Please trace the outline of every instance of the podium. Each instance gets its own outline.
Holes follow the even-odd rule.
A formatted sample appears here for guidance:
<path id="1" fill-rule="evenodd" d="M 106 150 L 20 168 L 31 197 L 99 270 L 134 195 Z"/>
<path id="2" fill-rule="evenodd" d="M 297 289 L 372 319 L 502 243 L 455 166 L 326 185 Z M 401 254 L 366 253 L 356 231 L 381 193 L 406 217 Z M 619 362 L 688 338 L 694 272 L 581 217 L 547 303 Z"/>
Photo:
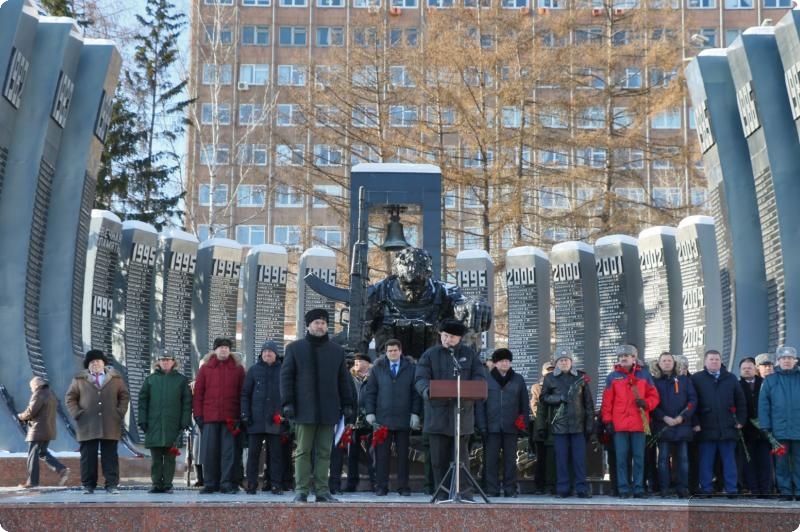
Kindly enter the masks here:
<path id="1" fill-rule="evenodd" d="M 454 459 L 439 485 L 434 492 L 430 502 L 435 502 L 440 492 L 447 493 L 448 499 L 436 502 L 443 503 L 453 503 L 476 502 L 470 499 L 462 499 L 459 492 L 460 484 L 460 475 L 464 476 L 471 487 L 478 492 L 486 503 L 490 502 L 485 493 L 464 464 L 460 461 L 460 414 L 461 400 L 482 400 L 488 397 L 488 386 L 486 380 L 462 380 L 459 373 L 456 379 L 444 380 L 431 380 L 429 390 L 429 400 L 445 400 L 456 399 L 455 410 L 455 454 Z"/>

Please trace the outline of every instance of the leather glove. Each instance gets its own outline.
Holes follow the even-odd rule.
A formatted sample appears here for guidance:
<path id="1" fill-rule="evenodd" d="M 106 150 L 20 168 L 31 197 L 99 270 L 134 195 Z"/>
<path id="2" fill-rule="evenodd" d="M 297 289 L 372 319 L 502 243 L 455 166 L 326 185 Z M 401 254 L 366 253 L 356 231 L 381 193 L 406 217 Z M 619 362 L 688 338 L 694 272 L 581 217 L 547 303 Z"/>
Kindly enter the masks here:
<path id="1" fill-rule="evenodd" d="M 295 410 L 293 405 L 289 404 L 288 404 L 283 407 L 283 417 L 289 421 L 293 421 L 295 418 Z"/>
<path id="2" fill-rule="evenodd" d="M 419 430 L 421 424 L 419 415 L 415 414 L 412 413 L 410 417 L 410 428 L 414 430 Z"/>
<path id="3" fill-rule="evenodd" d="M 373 414 L 367 414 L 365 417 L 366 422 L 370 425 L 375 425 L 376 423 L 376 416 Z"/>
<path id="4" fill-rule="evenodd" d="M 605 432 L 610 435 L 613 435 L 615 431 L 614 432 L 614 428 L 613 423 L 606 423 L 605 426 Z"/>
<path id="5" fill-rule="evenodd" d="M 351 424 L 355 423 L 356 417 L 353 408 L 349 406 L 345 406 L 342 410 L 342 414 L 345 420 L 345 424 Z"/>
<path id="6" fill-rule="evenodd" d="M 240 422 L 246 426 L 250 426 L 253 424 L 253 420 L 243 413 L 240 417 Z"/>
<path id="7" fill-rule="evenodd" d="M 196 424 L 198 428 L 202 430 L 203 426 L 203 417 L 201 416 L 195 416 L 194 419 Z"/>
<path id="8" fill-rule="evenodd" d="M 547 438 L 548 434 L 546 429 L 540 429 L 536 432 L 537 436 L 540 440 L 545 441 Z"/>
<path id="9" fill-rule="evenodd" d="M 638 398 L 640 399 L 636 399 L 635 402 L 636 406 L 641 409 L 646 410 L 647 405 L 644 399 Z"/>
<path id="10" fill-rule="evenodd" d="M 148 431 L 148 424 L 146 423 L 139 423 L 139 425 L 138 425 L 140 429 L 143 433 L 147 433 Z"/>

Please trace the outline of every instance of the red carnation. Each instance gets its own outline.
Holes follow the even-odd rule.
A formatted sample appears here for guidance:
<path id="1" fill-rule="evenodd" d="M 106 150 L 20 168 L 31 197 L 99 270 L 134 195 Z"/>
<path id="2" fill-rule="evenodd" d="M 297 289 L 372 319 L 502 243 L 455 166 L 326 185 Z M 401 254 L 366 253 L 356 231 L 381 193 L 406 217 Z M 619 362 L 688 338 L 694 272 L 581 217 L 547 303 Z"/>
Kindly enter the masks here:
<path id="1" fill-rule="evenodd" d="M 526 430 L 526 426 L 525 422 L 524 417 L 521 413 L 515 420 L 514 424 L 516 428 L 520 431 L 524 431 Z"/>
<path id="2" fill-rule="evenodd" d="M 610 445 L 611 441 L 611 437 L 609 433 L 605 432 L 604 432 L 599 435 L 598 439 L 600 443 L 606 446 Z"/>
<path id="3" fill-rule="evenodd" d="M 278 425 L 280 425 L 282 423 L 283 419 L 279 412 L 276 412 L 273 416 L 272 421 L 273 419 L 273 424 Z"/>
<path id="4" fill-rule="evenodd" d="M 583 376 L 583 380 L 585 384 L 589 384 L 591 380 L 589 375 L 588 374 L 584 374 Z"/>
<path id="5" fill-rule="evenodd" d="M 344 449 L 351 443 L 352 439 L 352 435 L 353 431 L 352 426 L 348 425 L 345 428 L 338 445 L 339 448 Z"/>
<path id="6" fill-rule="evenodd" d="M 737 410 L 735 406 L 733 406 L 729 407 L 729 413 L 735 414 Z"/>
<path id="7" fill-rule="evenodd" d="M 388 436 L 388 428 L 385 426 L 381 426 L 373 432 L 372 439 L 371 447 L 374 448 L 379 445 L 383 444 L 386 440 Z"/>
<path id="8" fill-rule="evenodd" d="M 229 431 L 233 436 L 237 436 L 241 433 L 241 429 L 239 428 L 238 424 L 235 419 L 229 418 L 227 419 L 226 420 L 226 426 Z"/>
<path id="9" fill-rule="evenodd" d="M 168 449 L 168 453 L 176 457 L 181 455 L 181 453 L 179 449 L 177 447 L 173 446 Z"/>
<path id="10" fill-rule="evenodd" d="M 785 445 L 781 444 L 780 445 L 772 449 L 771 454 L 778 457 L 783 456 L 787 453 L 787 449 L 786 449 Z"/>
<path id="11" fill-rule="evenodd" d="M 694 407 L 693 403 L 689 402 L 688 402 L 686 406 L 686 410 L 692 410 Z"/>
<path id="12" fill-rule="evenodd" d="M 284 433 L 281 435 L 280 441 L 281 445 L 285 445 L 289 443 L 289 438 L 288 434 Z"/>

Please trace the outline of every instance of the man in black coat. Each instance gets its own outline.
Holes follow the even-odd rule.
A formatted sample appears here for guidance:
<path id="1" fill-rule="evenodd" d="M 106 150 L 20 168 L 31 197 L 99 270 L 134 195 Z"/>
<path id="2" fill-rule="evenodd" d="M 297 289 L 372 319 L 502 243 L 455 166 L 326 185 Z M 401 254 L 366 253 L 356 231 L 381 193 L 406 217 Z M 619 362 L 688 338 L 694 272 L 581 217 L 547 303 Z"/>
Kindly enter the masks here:
<path id="1" fill-rule="evenodd" d="M 295 482 L 296 491 L 295 502 L 307 502 L 311 479 L 315 482 L 316 502 L 338 502 L 330 493 L 327 480 L 330 464 L 331 443 L 334 436 L 334 427 L 342 415 L 347 423 L 354 423 L 355 409 L 343 348 L 329 340 L 328 331 L 329 312 L 323 309 L 313 309 L 306 313 L 305 320 L 307 331 L 304 338 L 291 342 L 287 347 L 281 370 L 280 388 L 284 417 L 296 423 Z M 312 451 L 315 458 L 312 466 Z"/>
<path id="2" fill-rule="evenodd" d="M 718 452 L 722 463 L 725 491 L 729 497 L 735 497 L 737 492 L 737 474 L 735 453 L 740 430 L 746 419 L 746 405 L 745 398 L 737 378 L 723 367 L 720 353 L 715 350 L 710 350 L 705 353 L 703 370 L 692 375 L 691 379 L 698 397 L 694 430 L 699 444 L 699 467 L 700 493 L 697 497 L 706 498 L 712 495 L 712 483 L 715 458 Z"/>
<path id="3" fill-rule="evenodd" d="M 751 422 L 751 420 L 758 420 L 758 406 L 760 390 L 764 379 L 757 374 L 756 360 L 752 357 L 745 357 L 740 362 L 740 383 L 745 397 L 747 408 L 746 421 L 742 430 L 744 440 L 750 459 L 739 455 L 743 480 L 742 484 L 749 490 L 751 495 L 770 496 L 773 491 L 773 462 L 771 454 L 771 445 L 760 429 Z"/>
<path id="4" fill-rule="evenodd" d="M 397 466 L 397 477 L 398 493 L 403 496 L 410 496 L 409 479 L 409 459 L 410 429 L 419 429 L 422 401 L 414 386 L 415 363 L 412 357 L 403 357 L 401 342 L 395 339 L 390 339 L 385 343 L 386 355 L 379 358 L 373 366 L 363 393 L 363 403 L 367 423 L 379 427 L 386 427 L 388 433 L 386 439 L 375 446 L 376 472 L 376 496 L 386 496 L 388 491 L 390 448 L 394 440 L 398 457 Z"/>
<path id="5" fill-rule="evenodd" d="M 456 380 L 455 372 L 457 360 L 459 373 L 462 380 L 475 380 L 486 381 L 484 367 L 475 351 L 460 342 L 467 328 L 458 320 L 443 320 L 440 329 L 440 345 L 429 348 L 422 355 L 417 365 L 415 375 L 415 387 L 424 400 L 424 422 L 423 432 L 428 434 L 434 485 L 438 487 L 441 483 L 450 463 L 455 459 L 455 411 L 456 399 L 430 399 L 430 380 Z M 475 402 L 471 400 L 461 400 L 460 461 L 466 465 L 469 436 L 474 432 L 475 416 Z M 463 492 L 462 498 L 471 499 L 471 492 Z M 444 498 L 441 491 L 437 489 L 437 496 L 440 500 Z"/>
<path id="6" fill-rule="evenodd" d="M 270 483 L 273 494 L 282 494 L 283 465 L 281 443 L 283 428 L 281 413 L 280 378 L 281 364 L 278 358 L 278 345 L 273 341 L 265 341 L 258 360 L 248 371 L 245 379 L 241 396 L 241 418 L 247 427 L 248 439 L 248 456 L 246 473 L 248 494 L 255 494 L 257 490 L 258 473 L 262 444 L 266 442 L 265 446 L 270 480 L 265 479 L 264 484 Z"/>

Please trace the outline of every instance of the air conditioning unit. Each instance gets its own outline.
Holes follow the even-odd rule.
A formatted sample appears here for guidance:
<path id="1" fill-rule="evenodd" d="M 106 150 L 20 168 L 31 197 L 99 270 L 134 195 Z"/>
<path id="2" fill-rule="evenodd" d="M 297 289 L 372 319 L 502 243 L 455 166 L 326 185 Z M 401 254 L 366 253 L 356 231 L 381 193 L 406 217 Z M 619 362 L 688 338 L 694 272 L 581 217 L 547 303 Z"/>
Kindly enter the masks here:
<path id="1" fill-rule="evenodd" d="M 539 15 L 547 15 L 548 13 L 548 8 L 543 7 L 539 7 L 537 11 Z"/>
<path id="2" fill-rule="evenodd" d="M 592 15 L 596 17 L 601 16 L 602 12 L 602 9 L 600 8 L 593 8 L 592 11 Z"/>
<path id="3" fill-rule="evenodd" d="M 249 90 L 250 86 L 249 83 L 240 81 L 239 83 L 238 81 L 237 87 L 239 91 L 245 91 Z"/>
<path id="4" fill-rule="evenodd" d="M 402 14 L 402 11 L 400 7 L 396 7 L 396 6 L 390 8 L 390 14 L 394 16 L 398 16 Z"/>
<path id="5" fill-rule="evenodd" d="M 618 16 L 623 15 L 625 10 L 622 8 L 615 8 L 614 10 L 614 14 Z"/>
<path id="6" fill-rule="evenodd" d="M 370 13 L 374 14 L 379 12 L 380 8 L 379 6 L 375 5 L 370 5 L 367 7 L 367 11 Z"/>

